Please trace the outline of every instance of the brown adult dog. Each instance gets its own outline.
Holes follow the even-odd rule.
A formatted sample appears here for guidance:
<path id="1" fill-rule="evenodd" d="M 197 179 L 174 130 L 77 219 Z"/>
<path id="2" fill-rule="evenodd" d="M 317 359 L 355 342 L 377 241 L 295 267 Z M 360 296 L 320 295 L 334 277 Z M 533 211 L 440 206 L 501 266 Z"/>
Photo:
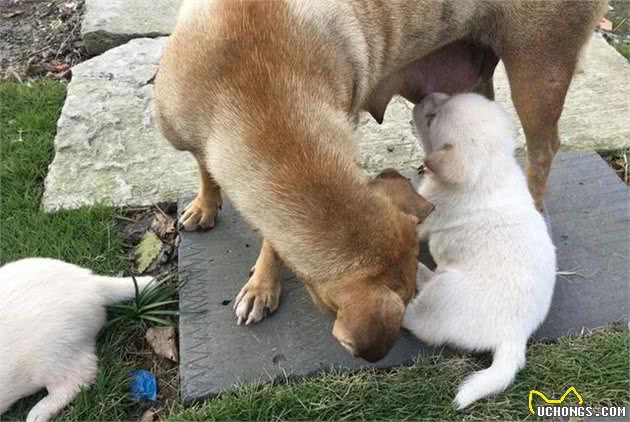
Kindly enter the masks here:
<path id="1" fill-rule="evenodd" d="M 415 224 L 422 220 L 430 207 L 410 190 L 400 196 L 404 182 L 398 178 L 370 185 L 353 162 L 352 123 L 361 110 L 368 110 L 379 122 L 391 97 L 398 93 L 415 102 L 431 91 L 451 93 L 473 89 L 493 97 L 491 76 L 498 59 L 504 60 L 512 90 L 512 97 L 526 133 L 528 148 L 528 181 L 535 200 L 540 203 L 553 156 L 559 147 L 557 123 L 580 51 L 605 9 L 606 1 L 548 2 L 485 0 L 289 0 L 283 1 L 183 0 L 176 28 L 165 49 L 156 80 L 156 114 L 163 134 L 176 148 L 192 152 L 200 166 L 201 191 L 182 217 L 184 229 L 212 228 L 223 188 L 237 208 L 264 235 L 263 246 L 253 274 L 234 301 L 238 321 L 256 322 L 279 305 L 281 257 L 303 280 L 321 309 L 337 314 L 333 334 L 350 352 L 370 360 L 380 359 L 392 345 L 398 331 L 403 308 L 414 292 L 416 240 Z"/>

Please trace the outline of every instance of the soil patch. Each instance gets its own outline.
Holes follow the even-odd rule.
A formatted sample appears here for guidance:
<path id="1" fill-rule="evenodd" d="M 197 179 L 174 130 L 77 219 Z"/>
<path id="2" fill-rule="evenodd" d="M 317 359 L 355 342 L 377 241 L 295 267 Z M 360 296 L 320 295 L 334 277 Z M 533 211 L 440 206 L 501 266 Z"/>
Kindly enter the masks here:
<path id="1" fill-rule="evenodd" d="M 618 151 L 605 152 L 599 153 L 602 157 L 621 179 L 628 185 L 630 185 L 630 148 Z"/>
<path id="2" fill-rule="evenodd" d="M 84 0 L 0 0 L 0 61 L 0 78 L 20 81 L 45 77 L 51 77 L 59 79 L 67 79 L 71 77 L 70 68 L 87 57 L 80 34 Z"/>
<path id="3" fill-rule="evenodd" d="M 142 273 L 160 278 L 170 274 L 176 274 L 178 270 L 177 263 L 177 255 L 179 236 L 176 225 L 177 211 L 176 203 L 162 203 L 147 207 L 127 208 L 120 210 L 116 218 L 116 224 L 123 235 L 125 248 L 128 253 L 129 268 L 137 273 L 137 249 L 148 233 L 157 236 L 160 246 L 153 257 L 151 262 Z M 146 338 L 147 325 L 143 323 L 138 329 L 137 334 L 130 337 L 130 353 L 127 360 L 135 367 L 148 370 L 154 374 L 158 382 L 158 401 L 154 403 L 141 403 L 129 409 L 129 419 L 140 419 L 143 415 L 146 419 L 151 420 L 150 414 L 159 419 L 161 414 L 178 398 L 179 380 L 178 363 L 159 356 L 155 353 Z M 176 316 L 165 316 L 164 319 L 176 320 Z M 172 310 L 177 310 L 177 306 L 173 305 L 166 308 Z M 174 277 L 167 282 L 176 282 L 178 277 Z"/>

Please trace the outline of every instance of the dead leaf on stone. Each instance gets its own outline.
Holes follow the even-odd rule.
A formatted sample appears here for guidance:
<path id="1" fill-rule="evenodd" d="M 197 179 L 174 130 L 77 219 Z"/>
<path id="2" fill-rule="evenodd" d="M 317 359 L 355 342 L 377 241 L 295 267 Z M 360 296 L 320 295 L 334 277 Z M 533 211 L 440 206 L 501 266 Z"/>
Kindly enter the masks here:
<path id="1" fill-rule="evenodd" d="M 4 13 L 1 15 L 5 18 L 10 18 L 21 15 L 22 14 L 26 11 L 22 10 L 15 10 L 15 11 Z"/>
<path id="2" fill-rule="evenodd" d="M 150 327 L 147 331 L 145 336 L 148 342 L 158 356 L 162 357 L 178 363 L 178 354 L 176 342 L 176 332 L 174 327 L 159 327 Z"/>
<path id="3" fill-rule="evenodd" d="M 136 268 L 139 273 L 144 273 L 159 256 L 162 245 L 160 238 L 154 232 L 146 232 L 141 241 L 136 248 L 135 252 Z"/>

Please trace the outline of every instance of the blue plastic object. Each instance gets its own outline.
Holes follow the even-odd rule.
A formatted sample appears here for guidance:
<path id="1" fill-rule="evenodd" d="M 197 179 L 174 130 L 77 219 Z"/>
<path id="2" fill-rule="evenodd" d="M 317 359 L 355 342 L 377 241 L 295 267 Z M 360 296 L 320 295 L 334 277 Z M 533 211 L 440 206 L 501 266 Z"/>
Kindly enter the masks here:
<path id="1" fill-rule="evenodd" d="M 150 372 L 142 369 L 132 370 L 130 374 L 132 378 L 130 388 L 130 398 L 135 401 L 147 400 L 152 401 L 157 401 L 157 382 L 155 376 Z"/>

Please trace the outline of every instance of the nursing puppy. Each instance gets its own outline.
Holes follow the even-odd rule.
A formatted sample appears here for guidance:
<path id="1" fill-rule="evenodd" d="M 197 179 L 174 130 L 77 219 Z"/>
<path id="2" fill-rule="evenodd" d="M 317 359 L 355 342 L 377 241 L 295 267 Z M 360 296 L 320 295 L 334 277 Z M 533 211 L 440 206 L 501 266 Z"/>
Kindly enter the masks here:
<path id="1" fill-rule="evenodd" d="M 492 351 L 494 355 L 492 366 L 469 376 L 459 388 L 454 403 L 460 409 L 483 397 L 503 391 L 513 380 L 517 371 L 525 365 L 527 340 L 545 318 L 550 305 L 555 282 L 555 250 L 542 217 L 535 207 L 524 176 L 514 157 L 516 131 L 509 116 L 499 105 L 476 94 L 462 94 L 451 97 L 444 94 L 432 94 L 414 108 L 414 120 L 424 144 L 427 174 L 419 189 L 420 193 L 435 204 L 436 209 L 419 228 L 420 240 L 428 240 L 430 251 L 437 265 L 435 273 L 420 264 L 418 279 L 418 295 L 410 304 L 405 313 L 403 325 L 421 339 L 431 344 L 448 344 L 474 351 Z"/>
<path id="2" fill-rule="evenodd" d="M 19 399 L 32 394 L 43 388 L 47 388 L 48 394 L 31 409 L 27 417 L 27 422 L 45 422 L 61 411 L 84 387 L 94 383 L 97 367 L 97 358 L 95 354 L 95 338 L 105 321 L 106 315 L 105 306 L 134 297 L 135 287 L 131 278 L 120 278 L 95 275 L 89 270 L 57 260 L 42 258 L 29 258 L 7 264 L 0 269 L 0 415 Z M 140 290 L 151 282 L 152 277 L 137 277 L 136 281 Z"/>
<path id="3" fill-rule="evenodd" d="M 200 168 L 200 192 L 180 218 L 184 229 L 212 228 L 224 191 L 242 214 L 265 238 L 253 274 L 234 302 L 238 322 L 255 323 L 277 308 L 280 295 L 280 269 L 285 263 L 303 280 L 320 308 L 337 316 L 333 335 L 354 354 L 373 361 L 382 357 L 395 340 L 402 309 L 415 292 L 415 226 L 426 215 L 428 204 L 419 215 L 409 215 L 388 200 L 371 192 L 366 178 L 355 164 L 355 147 L 352 142 L 353 121 L 365 109 L 381 122 L 391 97 L 397 93 L 416 103 L 425 94 L 438 91 L 457 92 L 477 90 L 492 97 L 492 75 L 499 58 L 505 62 L 515 106 L 523 123 L 528 144 L 530 187 L 537 201 L 541 200 L 551 161 L 559 145 L 557 123 L 579 53 L 605 9 L 606 0 L 580 1 L 574 3 L 485 0 L 391 0 L 287 0 L 283 1 L 183 0 L 176 25 L 164 51 L 155 81 L 155 115 L 163 134 L 176 148 L 192 152 Z"/>

